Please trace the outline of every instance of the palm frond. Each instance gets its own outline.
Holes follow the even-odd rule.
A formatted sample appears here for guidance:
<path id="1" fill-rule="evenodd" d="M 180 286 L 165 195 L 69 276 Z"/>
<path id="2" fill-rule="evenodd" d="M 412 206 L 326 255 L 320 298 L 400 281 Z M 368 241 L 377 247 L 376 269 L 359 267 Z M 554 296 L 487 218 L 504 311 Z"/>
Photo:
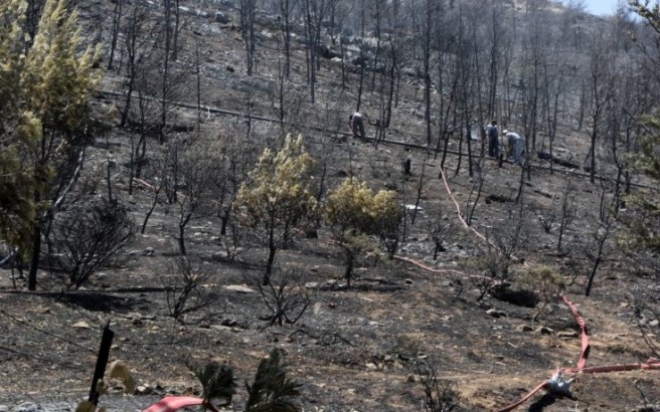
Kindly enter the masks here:
<path id="1" fill-rule="evenodd" d="M 294 381 L 286 378 L 286 374 L 283 362 L 283 354 L 281 350 L 277 349 L 273 349 L 270 354 L 269 358 L 260 361 L 253 383 L 251 385 L 246 381 L 246 388 L 249 394 L 246 404 L 246 411 L 251 412 L 299 412 L 300 408 L 293 400 L 300 395 L 299 389 L 301 385 Z"/>
<path id="2" fill-rule="evenodd" d="M 207 401 L 214 399 L 222 399 L 230 403 L 232 398 L 236 391 L 236 385 L 233 368 L 212 361 L 201 368 L 194 370 L 196 376 L 203 386 L 203 398 Z"/>

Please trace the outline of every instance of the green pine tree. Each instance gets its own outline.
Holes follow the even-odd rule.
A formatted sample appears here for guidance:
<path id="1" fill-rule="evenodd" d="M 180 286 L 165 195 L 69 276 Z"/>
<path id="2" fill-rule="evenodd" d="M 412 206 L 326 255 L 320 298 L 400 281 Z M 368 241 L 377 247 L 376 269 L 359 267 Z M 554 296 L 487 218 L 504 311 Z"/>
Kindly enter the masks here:
<path id="1" fill-rule="evenodd" d="M 34 201 L 34 193 L 45 190 L 48 174 L 46 170 L 30 162 L 30 154 L 36 150 L 41 138 L 42 125 L 37 116 L 23 105 L 24 97 L 20 86 L 25 65 L 24 45 L 25 36 L 21 29 L 24 23 L 27 4 L 19 0 L 10 0 L 0 3 L 0 24 L 0 44 L 0 108 L 0 238 L 10 246 L 17 247 L 24 252 L 30 248 L 32 229 L 36 218 L 39 205 Z"/>
<path id="2" fill-rule="evenodd" d="M 99 49 L 88 48 L 82 55 L 77 54 L 81 39 L 76 12 L 68 13 L 66 0 L 47 0 L 35 38 L 29 39 L 24 27 L 27 5 L 24 0 L 6 0 L 0 3 L 0 128 L 0 237 L 6 244 L 19 248 L 24 258 L 32 258 L 28 286 L 30 290 L 36 289 L 36 273 L 41 245 L 42 226 L 52 217 L 63 194 L 72 187 L 83 158 L 84 149 L 97 129 L 90 115 L 89 99 L 100 78 L 93 70 Z M 33 47 L 26 47 L 29 41 Z"/>
<path id="3" fill-rule="evenodd" d="M 295 139 L 288 135 L 282 148 L 277 153 L 265 148 L 250 176 L 250 180 L 242 185 L 235 201 L 235 205 L 240 212 L 239 218 L 244 225 L 259 229 L 264 233 L 268 244 L 269 254 L 263 281 L 264 286 L 269 284 L 276 252 L 288 243 L 292 235 L 292 231 L 313 220 L 317 212 L 318 206 L 312 187 L 313 181 L 312 173 L 314 165 L 314 161 L 304 148 L 302 134 Z"/>
<path id="4" fill-rule="evenodd" d="M 619 217 L 629 229 L 628 233 L 622 238 L 622 243 L 625 249 L 631 253 L 638 255 L 645 254 L 647 259 L 657 260 L 660 255 L 660 198 L 657 193 L 660 188 L 660 113 L 656 112 L 641 119 L 642 124 L 646 133 L 639 137 L 639 150 L 632 159 L 633 167 L 648 179 L 650 188 L 636 190 L 627 197 L 630 212 Z M 647 2 L 632 0 L 628 3 L 638 15 L 648 23 L 648 27 L 655 32 L 656 42 L 660 39 L 660 5 L 649 6 Z M 660 71 L 660 59 L 651 54 L 648 54 L 651 64 Z"/>
<path id="5" fill-rule="evenodd" d="M 326 209 L 326 221 L 331 228 L 337 240 L 344 250 L 345 254 L 345 271 L 344 276 L 349 287 L 351 283 L 353 268 L 357 255 L 366 250 L 376 250 L 376 245 L 371 241 L 371 236 L 377 236 L 382 239 L 395 235 L 402 218 L 402 209 L 396 200 L 396 192 L 388 190 L 382 190 L 375 194 L 364 181 L 363 183 L 349 177 L 337 188 L 328 194 Z"/>
<path id="6" fill-rule="evenodd" d="M 622 237 L 622 243 L 625 249 L 631 252 L 650 252 L 655 258 L 660 257 L 660 196 L 658 196 L 658 190 L 660 183 L 660 116 L 649 116 L 642 120 L 647 131 L 646 135 L 639 137 L 639 150 L 633 162 L 634 167 L 649 179 L 651 188 L 639 189 L 631 193 L 626 199 L 629 205 L 630 213 L 620 216 L 620 218 L 629 229 L 628 233 Z"/>

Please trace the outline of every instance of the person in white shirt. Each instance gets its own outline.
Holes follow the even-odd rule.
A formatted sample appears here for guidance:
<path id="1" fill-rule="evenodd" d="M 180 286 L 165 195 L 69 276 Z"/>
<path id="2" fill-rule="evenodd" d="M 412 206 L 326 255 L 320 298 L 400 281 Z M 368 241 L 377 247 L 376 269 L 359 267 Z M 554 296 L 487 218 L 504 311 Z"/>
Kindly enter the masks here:
<path id="1" fill-rule="evenodd" d="M 506 139 L 508 147 L 508 159 L 510 162 L 512 157 L 515 164 L 522 165 L 523 156 L 524 148 L 524 138 L 518 134 L 514 132 L 508 130 L 504 130 L 503 133 Z"/>
<path id="2" fill-rule="evenodd" d="M 349 126 L 352 133 L 353 137 L 359 137 L 363 139 L 366 138 L 364 126 L 364 122 L 363 117 L 359 112 L 355 112 L 349 116 Z"/>

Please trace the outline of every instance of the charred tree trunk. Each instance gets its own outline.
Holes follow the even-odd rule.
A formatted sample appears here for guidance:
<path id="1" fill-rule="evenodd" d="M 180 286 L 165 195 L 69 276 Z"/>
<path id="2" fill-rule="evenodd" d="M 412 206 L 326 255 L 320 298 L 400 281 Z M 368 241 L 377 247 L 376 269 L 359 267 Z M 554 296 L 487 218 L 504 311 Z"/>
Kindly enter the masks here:
<path id="1" fill-rule="evenodd" d="M 37 221 L 33 229 L 32 249 L 31 254 L 30 268 L 28 273 L 27 282 L 27 287 L 29 291 L 35 291 L 37 286 L 37 276 L 40 258 L 41 246 L 41 224 Z"/>

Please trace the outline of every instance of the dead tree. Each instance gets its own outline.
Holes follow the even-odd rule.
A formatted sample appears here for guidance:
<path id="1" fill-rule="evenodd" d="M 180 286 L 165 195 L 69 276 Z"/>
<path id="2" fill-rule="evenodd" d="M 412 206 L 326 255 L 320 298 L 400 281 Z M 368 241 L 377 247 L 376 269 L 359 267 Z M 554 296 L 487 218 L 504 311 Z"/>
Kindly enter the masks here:
<path id="1" fill-rule="evenodd" d="M 445 221 L 443 217 L 442 219 L 439 215 L 432 223 L 431 234 L 431 238 L 434 244 L 433 260 L 437 260 L 438 253 L 447 251 L 444 245 L 444 243 L 453 236 L 455 232 L 455 228 L 449 220 Z"/>
<path id="2" fill-rule="evenodd" d="M 178 217 L 178 230 L 177 239 L 180 254 L 185 257 L 187 253 L 185 242 L 185 230 L 191 220 L 210 216 L 215 213 L 211 206 L 209 192 L 216 179 L 220 176 L 217 156 L 213 146 L 198 140 L 194 144 L 186 146 L 177 158 L 178 164 L 177 169 L 180 174 L 182 185 L 175 185 L 175 189 L 179 192 L 176 206 Z"/>
<path id="3" fill-rule="evenodd" d="M 141 73 L 149 63 L 155 49 L 154 38 L 156 31 L 157 25 L 149 21 L 149 12 L 145 7 L 139 4 L 135 4 L 127 21 L 124 45 L 127 57 L 126 65 L 126 96 L 123 109 L 122 109 L 119 127 L 125 127 L 128 123 L 133 93 Z"/>
<path id="4" fill-rule="evenodd" d="M 299 0 L 278 0 L 279 10 L 281 18 L 281 25 L 282 37 L 284 45 L 284 55 L 285 59 L 284 63 L 283 74 L 284 79 L 288 80 L 290 78 L 291 56 L 291 45 L 292 23 L 292 19 L 293 13 L 298 4 Z"/>
<path id="5" fill-rule="evenodd" d="M 172 60 L 177 61 L 180 48 L 179 37 L 180 32 L 183 26 L 183 23 L 181 17 L 181 0 L 165 0 L 166 2 L 173 1 L 174 15 L 174 25 L 172 29 Z"/>
<path id="6" fill-rule="evenodd" d="M 430 156 L 430 152 L 426 150 L 425 157 L 422 162 L 422 165 L 416 189 L 416 194 L 414 208 L 412 213 L 411 222 L 414 225 L 417 215 L 421 198 L 424 192 L 424 187 L 429 177 L 426 174 L 426 164 Z"/>
<path id="7" fill-rule="evenodd" d="M 176 99 L 176 92 L 178 88 L 182 83 L 182 77 L 187 71 L 188 67 L 175 66 L 171 63 L 177 60 L 179 49 L 181 45 L 179 41 L 179 32 L 181 28 L 181 22 L 180 15 L 181 11 L 179 6 L 180 0 L 163 0 L 164 16 L 162 27 L 162 39 L 159 43 L 161 54 L 159 57 L 160 96 L 161 109 L 160 113 L 159 136 L 159 143 L 163 144 L 166 139 L 169 127 L 169 118 L 171 101 Z"/>
<path id="8" fill-rule="evenodd" d="M 606 243 L 610 238 L 614 229 L 615 219 L 611 209 L 612 204 L 608 202 L 605 188 L 601 188 L 601 192 L 598 222 L 597 226 L 592 234 L 592 244 L 585 250 L 585 254 L 592 263 L 592 267 L 588 276 L 587 283 L 585 289 L 585 296 L 589 296 L 593 287 L 593 283 L 606 251 Z"/>
<path id="9" fill-rule="evenodd" d="M 360 50 L 359 54 L 358 63 L 360 67 L 359 80 L 357 103 L 356 111 L 359 112 L 361 107 L 365 72 L 366 68 L 366 61 L 365 52 L 366 44 L 365 40 L 366 30 L 366 0 L 360 0 L 360 23 L 361 35 Z"/>
<path id="10" fill-rule="evenodd" d="M 168 263 L 168 269 L 164 274 L 160 275 L 160 280 L 165 290 L 166 300 L 169 314 L 175 321 L 182 322 L 185 315 L 201 310 L 211 305 L 215 297 L 205 286 L 210 276 L 209 271 L 204 269 L 203 265 L 194 265 L 186 256 L 181 256 Z"/>
<path id="11" fill-rule="evenodd" d="M 488 268 L 491 275 L 501 280 L 508 280 L 509 276 L 510 267 L 514 260 L 520 252 L 525 251 L 529 246 L 530 234 L 528 224 L 525 216 L 514 217 L 487 231 L 487 236 L 489 253 L 495 254 L 492 257 L 492 265 Z"/>
<path id="12" fill-rule="evenodd" d="M 141 228 L 140 233 L 143 234 L 145 233 L 148 222 L 156 207 L 160 203 L 161 199 L 161 193 L 164 185 L 162 180 L 158 180 L 156 185 L 150 188 L 152 191 L 151 204 L 145 215 Z"/>
<path id="13" fill-rule="evenodd" d="M 246 55 L 246 74 L 251 77 L 255 69 L 255 56 L 256 44 L 255 29 L 256 7 L 256 0 L 240 0 L 240 20 L 241 34 L 245 45 Z"/>
<path id="14" fill-rule="evenodd" d="M 141 178 L 143 166 L 146 162 L 147 148 L 147 106 L 153 105 L 152 101 L 147 101 L 144 97 L 145 91 L 150 92 L 145 76 L 149 68 L 153 64 L 151 60 L 154 52 L 153 41 L 156 25 L 149 22 L 147 10 L 136 4 L 133 9 L 127 23 L 125 48 L 127 57 L 126 64 L 126 99 L 122 111 L 119 127 L 124 127 L 129 124 L 133 125 L 130 137 L 129 185 L 129 195 L 133 193 L 134 178 Z M 138 89 L 138 97 L 137 108 L 133 107 L 133 93 Z"/>
<path id="15" fill-rule="evenodd" d="M 310 99 L 313 104 L 315 101 L 315 96 L 317 72 L 319 68 L 320 60 L 319 50 L 321 46 L 321 36 L 322 24 L 326 16 L 330 4 L 330 0 L 302 0 L 305 26 L 307 37 L 307 79 L 310 91 Z"/>
<path id="16" fill-rule="evenodd" d="M 325 106 L 322 111 L 318 111 L 318 117 L 315 124 L 321 125 L 322 134 L 316 136 L 312 135 L 311 153 L 317 161 L 316 173 L 317 179 L 317 201 L 321 202 L 327 193 L 327 189 L 332 183 L 332 178 L 330 174 L 332 165 L 337 163 L 337 158 L 340 154 L 338 150 L 340 143 L 345 139 L 342 135 L 345 125 L 345 113 L 343 110 L 343 103 L 345 96 L 344 91 L 340 89 L 333 96 L 328 96 Z"/>
<path id="17" fill-rule="evenodd" d="M 470 193 L 466 202 L 466 209 L 468 212 L 466 218 L 466 223 L 471 226 L 472 222 L 472 219 L 480 198 L 482 191 L 483 186 L 485 179 L 484 171 L 482 167 L 483 162 L 475 164 L 474 169 L 477 175 L 476 178 L 473 178 L 473 183 L 471 188 Z M 470 203 L 474 194 L 475 197 L 471 208 Z"/>
<path id="18" fill-rule="evenodd" d="M 115 7 L 113 13 L 112 28 L 112 32 L 110 46 L 110 54 L 108 60 L 108 70 L 111 70 L 113 67 L 114 56 L 121 26 L 121 22 L 123 15 L 123 6 L 124 0 L 115 0 Z"/>
<path id="19" fill-rule="evenodd" d="M 600 38 L 601 34 L 599 34 L 597 39 L 594 39 L 591 54 L 589 86 L 592 99 L 591 123 L 589 157 L 591 165 L 587 168 L 590 174 L 590 182 L 595 185 L 596 163 L 596 143 L 601 127 L 601 120 L 607 103 L 611 96 L 609 89 L 610 77 L 609 73 L 610 55 L 608 51 L 608 46 Z"/>
<path id="20" fill-rule="evenodd" d="M 424 116 L 426 128 L 426 142 L 427 148 L 431 146 L 432 133 L 431 120 L 431 85 L 431 59 L 433 42 L 432 41 L 434 34 L 434 24 L 438 15 L 442 13 L 441 7 L 441 3 L 433 0 L 425 0 L 423 11 L 422 19 L 416 23 L 419 29 L 418 36 L 421 49 L 423 70 L 424 86 L 424 101 L 425 107 Z M 416 16 L 413 13 L 413 18 Z"/>
<path id="21" fill-rule="evenodd" d="M 57 267 L 65 273 L 68 281 L 68 286 L 77 289 L 88 281 L 95 272 L 108 266 L 119 254 L 123 247 L 132 240 L 136 231 L 135 223 L 127 209 L 117 204 L 101 200 L 102 201 L 85 202 L 75 205 L 59 215 L 55 220 L 51 238 L 52 256 L 55 260 Z"/>
<path id="22" fill-rule="evenodd" d="M 545 8 L 541 7 L 539 2 L 531 2 L 526 12 L 531 22 L 529 30 L 523 40 L 523 54 L 522 71 L 519 80 L 519 87 L 522 91 L 521 108 L 523 124 L 523 132 L 525 139 L 527 159 L 529 159 L 529 153 L 536 150 L 539 122 L 541 118 L 543 69 L 549 58 L 548 46 L 552 41 L 552 33 L 545 22 L 549 17 Z M 531 168 L 526 168 L 528 181 L 531 179 Z"/>
<path id="23" fill-rule="evenodd" d="M 560 222 L 558 239 L 557 250 L 561 250 L 563 237 L 567 228 L 572 222 L 576 215 L 576 212 L 574 202 L 574 188 L 570 180 L 567 182 L 562 194 L 561 213 L 559 221 Z"/>
<path id="24" fill-rule="evenodd" d="M 435 369 L 432 365 L 428 364 L 417 367 L 417 374 L 422 376 L 421 380 L 424 390 L 424 410 L 430 412 L 451 412 L 460 410 L 460 394 L 455 385 L 449 381 L 439 379 Z"/>
<path id="25" fill-rule="evenodd" d="M 263 285 L 260 278 L 252 280 L 251 283 L 257 287 L 264 303 L 271 314 L 261 318 L 269 322 L 269 326 L 277 325 L 281 326 L 285 323 L 294 325 L 303 316 L 310 304 L 311 300 L 305 288 L 302 274 L 295 271 L 284 271 L 280 269 L 274 273 L 268 285 Z"/>
<path id="26" fill-rule="evenodd" d="M 145 233 L 148 222 L 156 207 L 164 203 L 163 193 L 167 188 L 172 186 L 170 173 L 171 165 L 176 159 L 176 154 L 172 152 L 174 149 L 170 143 L 160 152 L 155 155 L 151 163 L 151 180 L 155 183 L 149 187 L 152 191 L 152 197 L 151 204 L 145 215 L 141 228 L 141 234 Z"/>

